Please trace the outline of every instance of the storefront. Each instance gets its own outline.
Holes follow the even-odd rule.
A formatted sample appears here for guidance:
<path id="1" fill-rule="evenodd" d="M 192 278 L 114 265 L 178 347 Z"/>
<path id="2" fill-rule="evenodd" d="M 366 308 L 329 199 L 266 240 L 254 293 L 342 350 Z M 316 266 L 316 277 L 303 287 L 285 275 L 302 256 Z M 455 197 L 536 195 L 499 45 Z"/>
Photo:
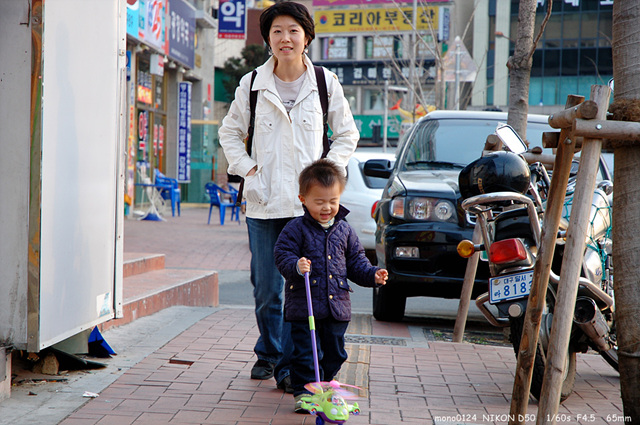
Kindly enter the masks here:
<path id="1" fill-rule="evenodd" d="M 190 149 L 190 145 L 178 147 L 178 91 L 185 74 L 194 69 L 196 17 L 196 11 L 186 0 L 146 0 L 127 5 L 127 45 L 128 73 L 127 77 L 128 133 L 126 186 L 127 200 L 131 206 L 147 202 L 140 187 L 135 186 L 147 178 L 153 181 L 156 170 L 172 178 L 181 177 L 181 182 L 189 182 L 189 173 L 177 176 L 180 149 Z"/>

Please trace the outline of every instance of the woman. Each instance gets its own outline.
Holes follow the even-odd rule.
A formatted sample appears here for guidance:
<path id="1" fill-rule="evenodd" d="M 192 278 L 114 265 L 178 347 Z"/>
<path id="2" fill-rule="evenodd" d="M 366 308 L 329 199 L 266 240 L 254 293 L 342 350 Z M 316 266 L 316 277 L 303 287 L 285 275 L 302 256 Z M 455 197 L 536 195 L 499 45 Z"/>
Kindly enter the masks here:
<path id="1" fill-rule="evenodd" d="M 252 379 L 269 379 L 275 375 L 278 388 L 291 392 L 289 373 L 289 359 L 292 349 L 289 325 L 283 321 L 282 304 L 283 279 L 275 265 L 273 249 L 281 230 L 291 218 L 303 215 L 303 208 L 298 199 L 298 176 L 305 167 L 323 155 L 323 116 L 313 64 L 305 53 L 309 44 L 315 37 L 314 22 L 305 6 L 292 2 L 281 2 L 267 8 L 260 17 L 261 33 L 273 56 L 257 69 L 257 74 L 251 88 L 251 74 L 245 75 L 241 80 L 230 109 L 219 130 L 219 140 L 229 164 L 228 173 L 245 177 L 244 194 L 251 256 L 251 282 L 254 288 L 255 310 L 260 335 L 253 350 L 258 358 L 251 371 Z M 323 68 L 328 94 L 328 123 L 333 132 L 331 148 L 326 157 L 344 169 L 357 144 L 359 135 L 348 104 L 336 75 Z M 249 98 L 251 89 L 258 91 L 256 106 L 252 154 L 248 156 L 243 142 L 248 133 L 250 114 Z"/>

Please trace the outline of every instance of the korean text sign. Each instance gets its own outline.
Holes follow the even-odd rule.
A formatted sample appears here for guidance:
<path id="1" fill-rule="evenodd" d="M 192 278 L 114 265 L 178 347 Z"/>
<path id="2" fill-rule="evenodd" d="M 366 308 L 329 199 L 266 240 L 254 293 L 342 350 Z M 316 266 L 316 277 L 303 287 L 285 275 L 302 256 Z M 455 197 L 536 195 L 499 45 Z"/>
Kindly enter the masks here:
<path id="1" fill-rule="evenodd" d="M 177 164 L 177 180 L 181 183 L 190 182 L 190 176 L 191 132 L 191 106 L 192 82 L 179 82 L 178 105 L 178 141 Z"/>
<path id="2" fill-rule="evenodd" d="M 190 68 L 194 68 L 195 38 L 196 21 L 195 16 L 195 9 L 188 3 L 183 0 L 172 0 L 169 4 L 169 56 L 173 59 L 177 60 Z"/>
<path id="3" fill-rule="evenodd" d="M 411 31 L 412 13 L 412 7 L 404 7 L 402 8 L 381 8 L 341 10 L 327 10 L 315 12 L 316 33 L 332 33 L 374 31 Z M 438 30 L 438 7 L 426 7 L 419 9 L 416 21 L 418 30 L 425 30 L 431 27 Z"/>
<path id="4" fill-rule="evenodd" d="M 245 0 L 228 0 L 220 2 L 218 15 L 219 21 L 218 38 L 229 39 L 245 39 L 246 15 L 246 9 Z"/>

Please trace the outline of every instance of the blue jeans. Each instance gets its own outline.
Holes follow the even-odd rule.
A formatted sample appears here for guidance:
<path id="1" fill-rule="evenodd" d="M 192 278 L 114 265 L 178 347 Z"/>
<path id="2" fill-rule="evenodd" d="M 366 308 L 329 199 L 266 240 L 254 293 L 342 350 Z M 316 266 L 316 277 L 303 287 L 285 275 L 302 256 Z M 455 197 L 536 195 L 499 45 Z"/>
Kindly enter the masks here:
<path id="1" fill-rule="evenodd" d="M 344 347 L 345 343 L 344 338 L 349 322 L 336 321 L 332 317 L 315 321 L 320 381 L 329 381 L 335 378 L 341 367 L 348 357 Z M 291 369 L 290 373 L 292 386 L 294 390 L 294 396 L 307 392 L 303 386 L 308 383 L 316 381 L 310 330 L 308 321 L 296 321 L 291 323 L 291 336 L 293 343 L 293 353 L 291 359 Z"/>
<path id="2" fill-rule="evenodd" d="M 289 366 L 292 349 L 290 330 L 290 325 L 283 320 L 283 301 L 284 279 L 275 265 L 274 252 L 274 247 L 280 232 L 291 218 L 277 219 L 259 219 L 247 218 L 249 241 L 251 255 L 251 282 L 254 288 L 255 308 L 255 313 L 260 335 L 255 345 L 254 350 L 258 358 L 275 364 L 274 377 L 278 383 L 289 374 Z"/>

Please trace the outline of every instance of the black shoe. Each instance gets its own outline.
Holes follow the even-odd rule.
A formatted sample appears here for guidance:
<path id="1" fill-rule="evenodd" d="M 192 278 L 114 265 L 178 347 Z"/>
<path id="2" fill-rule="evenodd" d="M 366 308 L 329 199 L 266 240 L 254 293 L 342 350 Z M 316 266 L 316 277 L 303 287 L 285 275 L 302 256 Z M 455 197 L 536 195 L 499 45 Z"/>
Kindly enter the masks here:
<path id="1" fill-rule="evenodd" d="M 310 394 L 306 393 L 303 393 L 296 396 L 295 395 L 294 402 L 294 412 L 300 414 L 308 414 L 310 413 L 308 409 L 309 405 L 306 403 L 310 400 L 309 399 Z"/>
<path id="2" fill-rule="evenodd" d="M 254 365 L 251 371 L 251 379 L 267 380 L 273 377 L 275 364 L 268 362 L 269 361 L 258 359 Z"/>
<path id="3" fill-rule="evenodd" d="M 278 384 L 277 382 L 277 388 L 282 390 L 286 393 L 293 394 L 294 391 L 291 382 L 290 376 L 286 375 Z"/>

